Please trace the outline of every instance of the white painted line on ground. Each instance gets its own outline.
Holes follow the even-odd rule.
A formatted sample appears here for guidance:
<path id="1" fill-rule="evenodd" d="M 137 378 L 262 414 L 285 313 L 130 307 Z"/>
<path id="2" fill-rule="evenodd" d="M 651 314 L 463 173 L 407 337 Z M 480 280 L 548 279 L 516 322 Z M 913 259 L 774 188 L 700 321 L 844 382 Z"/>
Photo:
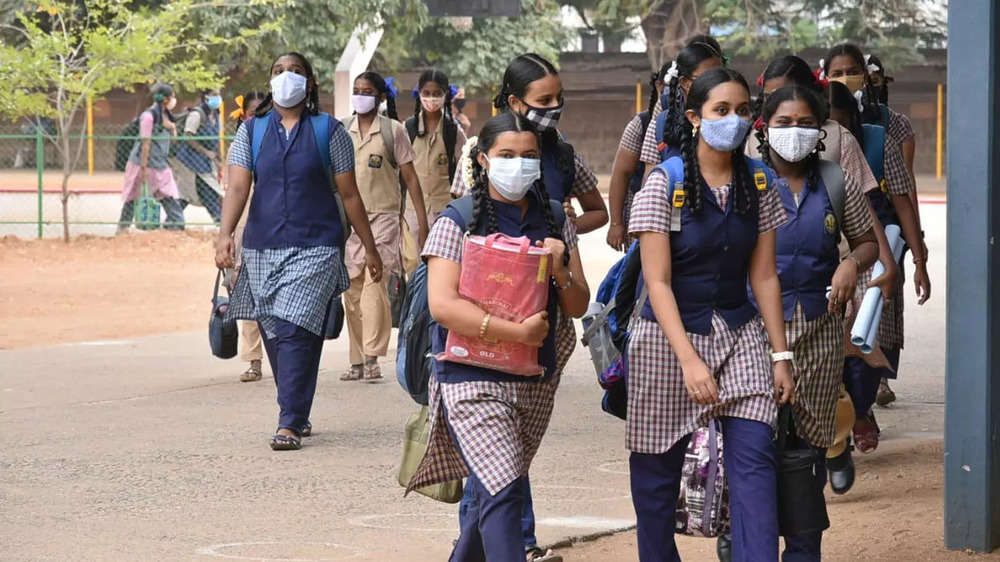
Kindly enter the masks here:
<path id="1" fill-rule="evenodd" d="M 618 460 L 616 461 L 610 461 L 602 464 L 597 467 L 597 471 L 613 474 L 619 474 L 628 476 L 630 473 L 628 469 L 628 460 Z"/>
<path id="2" fill-rule="evenodd" d="M 289 543 L 278 541 L 259 541 L 255 542 L 237 542 L 212 545 L 197 549 L 196 554 L 227 559 L 255 561 L 262 562 L 323 562 L 341 560 L 361 556 L 361 549 L 336 543 L 312 542 L 293 541 L 291 544 L 295 546 L 319 546 L 336 549 L 341 549 L 346 551 L 343 555 L 336 558 L 276 558 L 227 554 L 219 551 L 238 547 L 283 545 L 287 547 Z"/>
<path id="3" fill-rule="evenodd" d="M 627 519 L 617 519 L 586 516 L 574 516 L 572 517 L 550 517 L 537 520 L 537 524 L 555 527 L 607 530 L 621 530 L 629 528 L 636 524 L 635 520 Z"/>

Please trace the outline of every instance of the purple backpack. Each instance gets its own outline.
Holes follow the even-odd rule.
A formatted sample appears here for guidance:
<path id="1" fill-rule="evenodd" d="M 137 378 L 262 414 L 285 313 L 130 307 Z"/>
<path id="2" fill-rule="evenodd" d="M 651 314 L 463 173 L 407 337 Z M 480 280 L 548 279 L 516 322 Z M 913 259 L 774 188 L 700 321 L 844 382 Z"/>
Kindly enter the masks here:
<path id="1" fill-rule="evenodd" d="M 681 486 L 677 504 L 675 519 L 676 533 L 698 537 L 717 537 L 728 533 L 730 528 L 730 512 L 728 486 L 725 479 L 723 460 L 723 442 L 722 435 L 717 426 L 717 422 L 712 420 L 707 428 L 700 428 L 693 433 L 687 448 L 681 476 Z"/>

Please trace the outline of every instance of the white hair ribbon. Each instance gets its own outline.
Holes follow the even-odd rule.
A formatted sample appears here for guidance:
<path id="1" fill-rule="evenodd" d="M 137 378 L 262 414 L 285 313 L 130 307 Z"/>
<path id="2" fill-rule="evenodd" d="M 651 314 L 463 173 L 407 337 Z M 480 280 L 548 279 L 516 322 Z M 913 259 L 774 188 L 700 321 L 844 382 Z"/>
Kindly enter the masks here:
<path id="1" fill-rule="evenodd" d="M 679 77 L 679 71 L 678 66 L 676 60 L 674 60 L 669 68 L 666 73 L 663 80 L 664 84 L 670 84 Z"/>
<path id="2" fill-rule="evenodd" d="M 822 80 L 826 79 L 825 66 L 825 59 L 820 59 L 819 62 L 819 79 Z"/>

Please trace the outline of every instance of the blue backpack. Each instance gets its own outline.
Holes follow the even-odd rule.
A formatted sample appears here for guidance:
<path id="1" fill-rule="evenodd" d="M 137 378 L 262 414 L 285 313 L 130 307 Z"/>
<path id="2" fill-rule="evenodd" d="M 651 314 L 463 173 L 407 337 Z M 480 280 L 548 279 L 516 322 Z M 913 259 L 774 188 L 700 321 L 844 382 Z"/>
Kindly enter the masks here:
<path id="1" fill-rule="evenodd" d="M 899 221 L 888 195 L 887 181 L 885 177 L 885 154 L 886 128 L 879 124 L 863 124 L 863 148 L 866 160 L 880 186 L 880 190 L 874 190 L 868 193 L 869 200 L 878 218 L 883 226 L 890 224 L 898 224 Z M 883 105 L 883 123 L 887 118 L 887 111 Z"/>
<path id="2" fill-rule="evenodd" d="M 436 323 L 430 313 L 427 290 L 427 268 L 426 263 L 421 262 L 408 281 L 402 306 L 397 344 L 396 374 L 398 382 L 417 404 L 428 405 L 428 388 L 434 362 L 431 345 L 433 330 Z M 458 226 L 464 231 L 473 216 L 473 201 L 470 195 L 452 201 L 448 206 L 457 211 L 460 219 Z M 552 200 L 550 205 L 557 224 L 561 229 L 566 219 L 561 202 Z"/>
<path id="3" fill-rule="evenodd" d="M 656 120 L 655 129 L 657 145 L 657 150 L 660 152 L 661 162 L 665 162 L 673 157 L 681 155 L 679 147 L 671 147 L 667 145 L 664 139 L 666 124 L 666 120 L 668 116 L 668 111 L 665 106 L 662 112 L 657 116 Z"/>

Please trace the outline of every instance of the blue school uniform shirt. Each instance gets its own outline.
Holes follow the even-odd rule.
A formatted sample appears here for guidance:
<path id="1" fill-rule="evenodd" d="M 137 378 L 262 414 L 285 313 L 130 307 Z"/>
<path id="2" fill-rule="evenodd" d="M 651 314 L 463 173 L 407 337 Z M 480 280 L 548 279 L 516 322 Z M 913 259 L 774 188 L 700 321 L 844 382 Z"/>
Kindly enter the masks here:
<path id="1" fill-rule="evenodd" d="M 444 361 L 434 361 L 434 373 L 440 383 L 451 383 L 477 381 L 504 382 L 536 382 L 550 378 L 555 373 L 556 363 L 555 339 L 557 311 L 559 304 L 558 292 L 554 284 L 550 283 L 547 309 L 549 317 L 549 332 L 538 354 L 538 362 L 544 369 L 544 375 L 536 376 L 513 375 L 494 370 Z M 500 233 L 514 237 L 527 236 L 533 243 L 550 237 L 542 205 L 550 203 L 542 200 L 536 192 L 530 191 L 527 197 L 531 198 L 531 203 L 522 219 L 520 207 L 492 200 Z M 436 322 L 432 330 L 432 355 L 444 352 L 448 335 L 448 330 Z M 453 220 L 462 230 L 467 227 L 460 214 L 450 205 L 439 216 L 439 220 L 443 217 Z"/>
<path id="2" fill-rule="evenodd" d="M 249 120 L 237 133 L 230 158 L 231 163 L 254 171 L 254 188 L 243 241 L 244 248 L 255 249 L 326 246 L 339 247 L 342 243 L 343 233 L 335 198 L 316 145 L 310 118 L 304 114 L 290 132 L 285 130 L 276 111 L 265 116 Z M 329 148 L 332 176 L 354 170 L 353 143 L 341 124 L 331 118 L 331 139 Z M 257 160 L 254 165 L 249 138 L 255 126 L 267 126 Z"/>

